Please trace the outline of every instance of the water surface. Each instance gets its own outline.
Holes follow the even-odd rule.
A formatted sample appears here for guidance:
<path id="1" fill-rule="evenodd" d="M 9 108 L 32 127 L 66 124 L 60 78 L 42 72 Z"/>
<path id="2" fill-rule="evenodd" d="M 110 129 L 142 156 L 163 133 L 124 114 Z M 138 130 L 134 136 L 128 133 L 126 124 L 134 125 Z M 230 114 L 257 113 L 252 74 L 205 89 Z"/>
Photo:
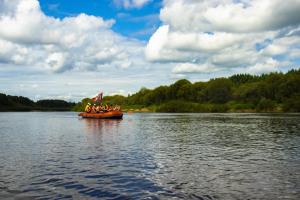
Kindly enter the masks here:
<path id="1" fill-rule="evenodd" d="M 79 119 L 75 113 L 69 112 L 34 112 L 22 113 L 11 113 L 0 113 L 0 199 L 91 199 L 95 198 L 108 199 L 300 199 L 300 115 L 294 114 L 154 114 L 149 113 L 125 115 L 123 120 Z"/>

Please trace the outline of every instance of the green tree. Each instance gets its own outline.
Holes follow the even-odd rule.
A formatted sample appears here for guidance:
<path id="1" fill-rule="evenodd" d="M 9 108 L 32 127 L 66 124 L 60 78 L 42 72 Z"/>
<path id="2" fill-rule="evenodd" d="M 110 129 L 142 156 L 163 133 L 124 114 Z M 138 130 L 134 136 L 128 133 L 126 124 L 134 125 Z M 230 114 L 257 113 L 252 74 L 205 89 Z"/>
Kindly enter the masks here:
<path id="1" fill-rule="evenodd" d="M 214 103 L 225 103 L 231 99 L 232 95 L 232 83 L 229 79 L 223 78 L 217 78 L 219 79 L 214 79 L 208 82 L 207 88 L 205 89 L 204 93 L 207 97 L 208 100 Z"/>
<path id="2" fill-rule="evenodd" d="M 238 74 L 234 75 L 228 78 L 233 82 L 231 83 L 234 83 L 235 85 L 239 85 L 251 82 L 257 81 L 258 77 L 256 76 L 251 75 L 247 74 Z"/>
<path id="3" fill-rule="evenodd" d="M 233 93 L 234 99 L 238 101 L 251 103 L 255 103 L 256 104 L 260 99 L 261 98 L 259 89 L 260 87 L 260 82 L 255 82 L 251 83 L 248 83 L 241 85 L 235 89 L 235 90 Z"/>
<path id="4" fill-rule="evenodd" d="M 168 92 L 167 97 L 170 100 L 174 100 L 178 98 L 178 95 L 177 94 L 179 89 L 185 85 L 187 84 L 191 84 L 191 82 L 185 79 L 181 79 L 181 80 L 176 81 L 174 84 L 170 85 L 167 92 Z"/>
<path id="5" fill-rule="evenodd" d="M 177 99 L 186 100 L 192 100 L 193 95 L 192 84 L 190 83 L 189 83 L 182 85 L 179 89 L 178 87 L 177 95 Z"/>
<path id="6" fill-rule="evenodd" d="M 279 96 L 282 101 L 287 98 L 289 98 L 294 95 L 300 93 L 300 74 L 298 75 L 297 73 L 293 74 L 292 75 L 291 73 L 287 75 L 285 79 L 280 85 L 277 91 Z"/>
<path id="7" fill-rule="evenodd" d="M 257 111 L 274 111 L 275 107 L 275 103 L 271 100 L 270 99 L 262 98 L 259 102 L 256 108 Z"/>
<path id="8" fill-rule="evenodd" d="M 287 99 L 285 99 L 283 106 L 283 110 L 287 112 L 300 112 L 300 94 L 296 94 L 298 95 L 295 95 Z"/>

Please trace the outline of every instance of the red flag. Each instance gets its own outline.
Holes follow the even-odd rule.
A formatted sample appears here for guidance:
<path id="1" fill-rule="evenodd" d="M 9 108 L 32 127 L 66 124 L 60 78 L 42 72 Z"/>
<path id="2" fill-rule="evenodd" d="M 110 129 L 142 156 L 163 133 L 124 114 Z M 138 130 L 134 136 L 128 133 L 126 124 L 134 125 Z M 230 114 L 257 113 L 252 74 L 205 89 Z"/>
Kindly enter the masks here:
<path id="1" fill-rule="evenodd" d="M 100 93 L 96 96 L 92 98 L 93 102 L 101 102 L 103 98 L 103 92 Z"/>
<path id="2" fill-rule="evenodd" d="M 98 99 L 98 102 L 101 102 L 103 98 L 103 92 L 102 92 L 100 93 L 99 93 L 98 97 L 97 101 Z"/>

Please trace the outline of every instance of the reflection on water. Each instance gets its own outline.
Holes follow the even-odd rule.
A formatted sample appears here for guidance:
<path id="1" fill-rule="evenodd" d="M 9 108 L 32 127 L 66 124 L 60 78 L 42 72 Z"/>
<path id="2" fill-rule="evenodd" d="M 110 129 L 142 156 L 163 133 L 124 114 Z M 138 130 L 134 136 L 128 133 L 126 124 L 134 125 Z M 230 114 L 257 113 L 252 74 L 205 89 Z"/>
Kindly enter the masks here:
<path id="1" fill-rule="evenodd" d="M 92 198 L 113 199 L 248 199 L 298 199 L 300 192 L 300 115 L 291 114 L 153 114 L 152 113 L 125 115 L 123 120 L 103 120 L 78 118 L 75 113 L 10 113 L 0 114 L 0 199 L 30 199 L 77 198 L 88 199 Z"/>
<path id="2" fill-rule="evenodd" d="M 103 133 L 105 134 L 110 132 L 113 131 L 118 130 L 119 124 L 121 123 L 122 119 L 107 119 L 103 120 L 95 119 L 88 119 L 82 118 L 81 120 L 85 122 L 87 132 L 94 134 Z"/>

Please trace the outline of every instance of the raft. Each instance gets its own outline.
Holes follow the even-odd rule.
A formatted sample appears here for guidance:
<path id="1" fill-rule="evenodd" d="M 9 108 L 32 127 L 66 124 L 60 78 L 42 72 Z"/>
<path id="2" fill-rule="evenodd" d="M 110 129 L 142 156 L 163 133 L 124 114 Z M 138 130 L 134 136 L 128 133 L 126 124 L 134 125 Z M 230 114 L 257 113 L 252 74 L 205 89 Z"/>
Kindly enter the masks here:
<path id="1" fill-rule="evenodd" d="M 105 119 L 122 119 L 123 115 L 123 112 L 119 111 L 107 111 L 109 112 L 95 113 L 88 113 L 84 112 L 77 114 L 83 118 L 88 118 Z"/>

